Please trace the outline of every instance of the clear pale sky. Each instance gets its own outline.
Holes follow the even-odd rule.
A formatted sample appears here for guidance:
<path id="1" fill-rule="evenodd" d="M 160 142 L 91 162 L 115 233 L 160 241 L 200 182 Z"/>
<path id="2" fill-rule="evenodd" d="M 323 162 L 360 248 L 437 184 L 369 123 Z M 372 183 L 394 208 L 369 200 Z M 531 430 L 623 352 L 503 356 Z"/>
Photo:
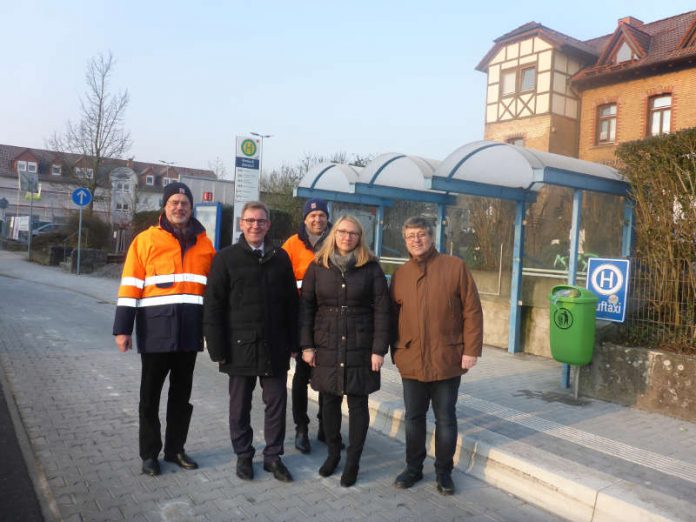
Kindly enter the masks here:
<path id="1" fill-rule="evenodd" d="M 127 89 L 131 100 L 125 118 L 134 143 L 128 155 L 142 161 L 166 161 L 193 168 L 206 168 L 219 156 L 230 174 L 233 170 L 234 137 L 252 131 L 274 136 L 265 143 L 264 170 L 295 162 L 306 153 L 328 155 L 340 151 L 363 154 L 399 152 L 440 160 L 464 143 L 482 138 L 485 88 L 485 75 L 473 69 L 499 36 L 531 20 L 582 40 L 613 33 L 618 19 L 627 15 L 649 22 L 695 9 L 694 0 L 656 0 L 516 1 L 322 1 L 282 0 L 248 1 L 0 0 L 0 44 L 3 72 L 0 84 L 0 143 L 43 148 L 52 132 L 62 130 L 69 119 L 77 119 L 87 60 L 99 53 L 112 51 L 117 61 L 113 82 L 114 89 Z"/>

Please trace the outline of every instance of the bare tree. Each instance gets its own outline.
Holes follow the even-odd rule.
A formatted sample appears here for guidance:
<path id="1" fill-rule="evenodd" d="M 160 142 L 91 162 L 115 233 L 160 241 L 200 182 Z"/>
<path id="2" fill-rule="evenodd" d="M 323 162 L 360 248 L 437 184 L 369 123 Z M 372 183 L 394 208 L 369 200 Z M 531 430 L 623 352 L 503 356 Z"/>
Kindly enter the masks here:
<path id="1" fill-rule="evenodd" d="M 121 158 L 131 145 L 130 134 L 124 127 L 124 115 L 129 102 L 129 96 L 126 90 L 113 93 L 110 88 L 110 81 L 115 65 L 115 60 L 111 52 L 106 55 L 100 54 L 89 60 L 85 76 L 87 87 L 80 104 L 80 119 L 76 122 L 69 121 L 63 133 L 55 133 L 48 142 L 51 148 L 60 152 L 77 154 L 81 156 L 79 160 L 66 165 L 68 173 L 80 185 L 90 189 L 96 200 L 104 197 L 96 193 L 98 189 L 109 186 L 107 169 L 104 168 L 107 160 Z"/>
<path id="2" fill-rule="evenodd" d="M 312 168 L 316 165 L 323 163 L 330 163 L 347 164 L 359 167 L 363 167 L 373 159 L 374 155 L 364 155 L 354 154 L 350 157 L 346 152 L 340 151 L 327 156 L 307 153 L 294 165 L 283 164 L 279 169 L 274 169 L 269 173 L 264 173 L 261 179 L 261 190 L 265 192 L 274 193 L 292 194 L 294 188 L 296 188 L 303 176 Z"/>
<path id="3" fill-rule="evenodd" d="M 220 157 L 216 157 L 214 161 L 208 161 L 208 169 L 213 171 L 217 178 L 221 180 L 227 179 L 227 170 L 223 161 Z"/>

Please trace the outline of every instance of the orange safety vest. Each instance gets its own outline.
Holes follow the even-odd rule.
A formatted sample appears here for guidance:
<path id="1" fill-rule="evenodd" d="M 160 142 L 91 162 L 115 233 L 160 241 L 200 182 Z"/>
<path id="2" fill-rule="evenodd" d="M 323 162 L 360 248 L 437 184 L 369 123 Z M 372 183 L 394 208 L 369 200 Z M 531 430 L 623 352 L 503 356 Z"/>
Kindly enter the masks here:
<path id="1" fill-rule="evenodd" d="M 299 236 L 299 234 L 294 234 L 281 246 L 287 253 L 290 258 L 292 265 L 294 274 L 297 284 L 298 289 L 301 288 L 303 279 L 306 271 L 310 264 L 315 258 L 315 252 L 307 248 L 306 244 L 304 242 Z"/>

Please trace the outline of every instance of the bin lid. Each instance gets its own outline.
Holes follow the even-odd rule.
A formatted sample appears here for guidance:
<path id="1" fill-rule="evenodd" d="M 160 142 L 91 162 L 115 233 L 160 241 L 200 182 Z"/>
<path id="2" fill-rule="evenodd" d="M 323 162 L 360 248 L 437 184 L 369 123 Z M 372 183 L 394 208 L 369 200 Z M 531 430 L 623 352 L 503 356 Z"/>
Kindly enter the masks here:
<path id="1" fill-rule="evenodd" d="M 559 302 L 576 303 L 594 303 L 598 302 L 598 297 L 591 291 L 581 286 L 569 285 L 558 285 L 553 287 L 548 297 L 551 302 L 555 303 Z"/>

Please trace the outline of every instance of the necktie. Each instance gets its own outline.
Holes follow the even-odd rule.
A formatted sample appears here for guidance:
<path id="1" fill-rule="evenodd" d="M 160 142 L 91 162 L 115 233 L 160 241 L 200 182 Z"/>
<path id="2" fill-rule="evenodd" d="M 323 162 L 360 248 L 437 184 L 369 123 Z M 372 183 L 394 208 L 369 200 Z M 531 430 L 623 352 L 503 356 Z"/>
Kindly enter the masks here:
<path id="1" fill-rule="evenodd" d="M 254 253 L 259 259 L 263 257 L 263 253 L 260 249 L 256 249 L 255 248 Z"/>

